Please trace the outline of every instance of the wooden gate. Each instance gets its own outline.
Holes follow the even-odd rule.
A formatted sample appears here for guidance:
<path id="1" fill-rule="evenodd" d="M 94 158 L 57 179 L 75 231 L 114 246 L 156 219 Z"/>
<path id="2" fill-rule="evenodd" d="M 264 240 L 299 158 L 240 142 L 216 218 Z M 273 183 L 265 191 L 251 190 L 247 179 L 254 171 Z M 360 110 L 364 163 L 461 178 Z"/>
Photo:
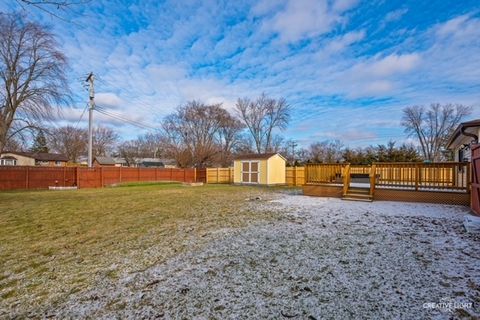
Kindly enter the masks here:
<path id="1" fill-rule="evenodd" d="M 472 172 L 471 195 L 471 207 L 475 214 L 480 215 L 480 144 L 476 144 L 472 146 L 472 157 L 471 162 L 472 168 L 471 172 Z"/>

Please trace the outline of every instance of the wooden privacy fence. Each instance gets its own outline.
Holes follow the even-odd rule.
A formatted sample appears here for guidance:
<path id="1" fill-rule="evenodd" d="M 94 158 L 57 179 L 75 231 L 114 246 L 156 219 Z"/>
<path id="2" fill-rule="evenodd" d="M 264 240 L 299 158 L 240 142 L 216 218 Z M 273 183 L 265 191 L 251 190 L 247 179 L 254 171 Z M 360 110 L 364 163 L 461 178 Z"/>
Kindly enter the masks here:
<path id="1" fill-rule="evenodd" d="M 79 188 L 97 188 L 118 183 L 131 182 L 166 181 L 191 182 L 196 181 L 196 170 L 192 168 L 183 169 L 171 168 L 133 168 L 111 167 L 97 167 L 93 168 L 77 167 L 28 167 L 24 166 L 10 167 L 0 167 L 0 190 L 27 189 L 45 189 L 51 186 L 68 187 L 76 186 Z"/>
<path id="2" fill-rule="evenodd" d="M 301 186 L 305 184 L 305 168 L 303 167 L 298 167 L 294 166 L 296 167 L 286 167 L 286 184 L 290 186 Z"/>
<path id="3" fill-rule="evenodd" d="M 234 182 L 234 171 L 233 166 L 229 168 L 207 168 L 197 169 L 197 181 L 207 183 L 217 183 L 228 184 Z M 304 167 L 286 167 L 286 184 L 290 186 L 302 186 L 305 182 L 305 172 Z"/>
<path id="4" fill-rule="evenodd" d="M 232 167 L 228 167 L 230 168 L 208 168 L 204 169 L 206 173 L 205 176 L 205 183 L 219 183 L 226 184 L 233 183 L 233 177 L 234 171 Z"/>

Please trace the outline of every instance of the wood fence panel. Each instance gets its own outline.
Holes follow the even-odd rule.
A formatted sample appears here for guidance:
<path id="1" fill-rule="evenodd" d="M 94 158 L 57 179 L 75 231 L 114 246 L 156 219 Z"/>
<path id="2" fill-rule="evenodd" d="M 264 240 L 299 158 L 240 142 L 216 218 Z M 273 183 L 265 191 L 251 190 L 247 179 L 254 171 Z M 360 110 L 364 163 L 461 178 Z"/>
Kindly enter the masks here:
<path id="1" fill-rule="evenodd" d="M 199 182 L 207 183 L 206 177 L 207 169 L 205 168 L 198 168 L 200 169 L 196 169 L 196 181 Z"/>
<path id="2" fill-rule="evenodd" d="M 121 168 L 119 167 L 102 167 L 103 183 L 104 187 L 106 185 L 111 185 L 116 184 L 122 182 L 120 181 L 121 177 L 120 172 Z"/>
<path id="3" fill-rule="evenodd" d="M 303 167 L 286 167 L 286 184 L 290 186 L 300 186 L 305 184 L 305 168 Z"/>
<path id="4" fill-rule="evenodd" d="M 224 184 L 233 183 L 233 168 L 228 167 L 230 168 L 207 168 L 206 171 L 206 183 L 217 183 Z"/>
<path id="5" fill-rule="evenodd" d="M 183 169 L 149 168 L 100 167 L 91 168 L 81 167 L 50 167 L 2 166 L 0 169 L 0 190 L 29 189 L 46 189 L 52 186 L 59 186 L 64 187 L 77 186 L 80 188 L 96 188 L 119 183 L 132 182 L 167 181 L 194 182 L 196 177 L 195 170 L 191 168 Z"/>
<path id="6" fill-rule="evenodd" d="M 78 187 L 81 188 L 98 188 L 102 186 L 101 183 L 100 167 L 96 167 L 98 168 L 78 168 Z"/>

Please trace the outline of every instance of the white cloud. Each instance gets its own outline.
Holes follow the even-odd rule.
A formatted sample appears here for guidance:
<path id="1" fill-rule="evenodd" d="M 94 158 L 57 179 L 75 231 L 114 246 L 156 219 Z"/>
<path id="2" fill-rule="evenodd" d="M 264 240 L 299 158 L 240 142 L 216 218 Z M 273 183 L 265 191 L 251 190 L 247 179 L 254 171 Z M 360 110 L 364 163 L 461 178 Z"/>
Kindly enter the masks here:
<path id="1" fill-rule="evenodd" d="M 443 37 L 452 35 L 457 36 L 462 36 L 478 32 L 479 22 L 478 24 L 478 19 L 470 19 L 469 15 L 463 15 L 454 18 L 444 23 L 438 25 L 436 32 L 438 36 Z"/>
<path id="2" fill-rule="evenodd" d="M 95 95 L 95 103 L 102 106 L 105 106 L 113 108 L 118 108 L 124 104 L 125 102 L 119 97 L 114 93 L 108 92 L 100 92 Z"/>
<path id="3" fill-rule="evenodd" d="M 341 14 L 346 10 L 351 8 L 357 1 L 343 0 L 334 2 L 332 6 L 327 0 L 289 0 L 283 9 L 272 17 L 264 21 L 263 28 L 264 31 L 270 31 L 279 34 L 279 38 L 281 42 L 286 43 L 295 42 L 302 39 L 318 36 L 331 31 L 334 26 L 343 20 Z"/>
<path id="4" fill-rule="evenodd" d="M 356 70 L 353 72 L 360 72 L 365 74 L 369 74 L 376 77 L 385 77 L 408 72 L 415 68 L 419 64 L 420 60 L 420 55 L 417 53 L 410 54 L 406 54 L 400 55 L 396 54 L 392 54 L 380 59 L 375 59 L 366 63 L 358 65 Z"/>
<path id="5" fill-rule="evenodd" d="M 400 20 L 408 11 L 408 8 L 402 8 L 390 12 L 386 15 L 384 19 L 384 23 L 386 23 Z"/>
<path id="6" fill-rule="evenodd" d="M 339 12 L 343 12 L 348 10 L 352 8 L 356 5 L 357 5 L 359 1 L 357 0 L 335 0 L 333 4 L 333 10 Z"/>

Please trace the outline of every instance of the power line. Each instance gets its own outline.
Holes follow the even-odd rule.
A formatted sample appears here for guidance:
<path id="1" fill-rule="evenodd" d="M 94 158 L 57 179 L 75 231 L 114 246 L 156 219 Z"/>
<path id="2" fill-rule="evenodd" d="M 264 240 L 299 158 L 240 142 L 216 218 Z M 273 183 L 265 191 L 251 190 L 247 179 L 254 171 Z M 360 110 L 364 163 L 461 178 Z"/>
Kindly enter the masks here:
<path id="1" fill-rule="evenodd" d="M 89 106 L 89 104 L 87 103 L 81 114 L 80 118 L 79 119 L 76 123 L 74 127 L 76 129 L 81 121 L 86 111 Z"/>
<path id="2" fill-rule="evenodd" d="M 101 106 L 97 105 L 96 106 L 96 111 L 97 111 L 102 114 L 109 117 L 125 123 L 130 124 L 143 129 L 156 130 L 160 130 L 160 129 L 144 123 L 134 120 L 126 118 L 123 116 L 114 113 Z"/>

